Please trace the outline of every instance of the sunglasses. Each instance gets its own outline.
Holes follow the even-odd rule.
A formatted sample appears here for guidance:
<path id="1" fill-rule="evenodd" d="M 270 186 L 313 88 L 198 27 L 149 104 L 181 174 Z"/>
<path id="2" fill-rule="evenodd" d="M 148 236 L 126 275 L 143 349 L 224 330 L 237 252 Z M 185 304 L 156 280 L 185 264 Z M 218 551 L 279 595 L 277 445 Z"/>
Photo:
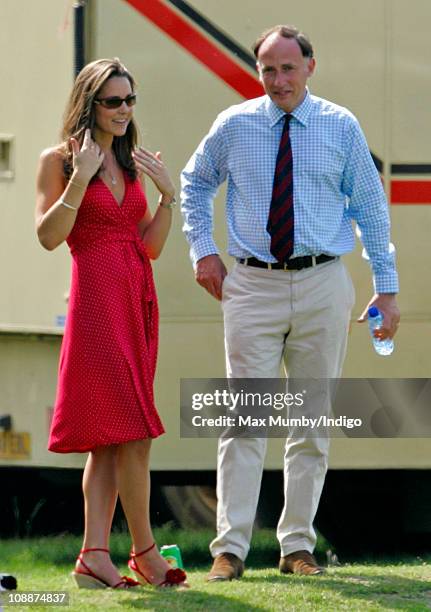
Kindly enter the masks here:
<path id="1" fill-rule="evenodd" d="M 99 104 L 108 109 L 113 109 L 120 108 L 123 102 L 126 102 L 127 106 L 131 107 L 136 104 L 136 94 L 130 94 L 124 98 L 121 98 L 117 96 L 108 97 L 94 100 L 95 104 Z"/>

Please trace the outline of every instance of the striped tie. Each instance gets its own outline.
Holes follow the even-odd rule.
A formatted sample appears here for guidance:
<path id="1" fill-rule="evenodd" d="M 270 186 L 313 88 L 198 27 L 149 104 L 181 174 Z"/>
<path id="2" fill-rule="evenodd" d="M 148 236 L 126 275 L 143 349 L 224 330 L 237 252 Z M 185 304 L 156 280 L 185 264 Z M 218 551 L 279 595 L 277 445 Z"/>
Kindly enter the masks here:
<path id="1" fill-rule="evenodd" d="M 289 134 L 289 123 L 292 115 L 286 114 L 276 162 L 271 203 L 270 208 L 267 226 L 267 230 L 271 237 L 270 252 L 279 262 L 286 262 L 293 253 L 294 235 L 293 178 L 293 165 L 291 144 Z"/>

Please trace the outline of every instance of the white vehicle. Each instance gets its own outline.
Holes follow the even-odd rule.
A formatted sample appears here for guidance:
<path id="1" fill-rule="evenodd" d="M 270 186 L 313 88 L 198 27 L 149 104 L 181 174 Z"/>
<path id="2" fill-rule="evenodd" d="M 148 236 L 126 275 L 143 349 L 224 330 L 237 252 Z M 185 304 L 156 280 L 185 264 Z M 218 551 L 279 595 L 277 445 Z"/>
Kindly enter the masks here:
<path id="1" fill-rule="evenodd" d="M 177 176 L 220 110 L 247 98 L 262 95 L 249 48 L 257 34 L 276 23 L 293 23 L 309 34 L 315 48 L 317 67 L 311 83 L 311 92 L 347 107 L 360 119 L 391 204 L 392 238 L 397 247 L 402 319 L 393 356 L 384 359 L 374 353 L 367 329 L 355 322 L 371 295 L 371 274 L 358 246 L 346 259 L 357 293 L 344 376 L 354 378 L 430 378 L 431 300 L 430 267 L 431 197 L 430 36 L 430 0 L 331 0 L 302 3 L 206 0 L 89 0 L 76 9 L 59 0 L 2 0 L 0 7 L 0 72 L 3 92 L 0 121 L 0 478 L 7 479 L 9 498 L 17 496 L 20 482 L 68 479 L 64 468 L 81 468 L 83 456 L 49 454 L 46 445 L 55 392 L 58 356 L 67 305 L 70 258 L 65 244 L 53 253 L 43 251 L 36 239 L 33 219 L 35 171 L 40 150 L 57 143 L 61 117 L 74 74 L 74 60 L 118 56 L 127 65 L 139 84 L 136 117 L 147 147 L 161 152 L 173 176 Z M 179 438 L 179 379 L 224 377 L 223 325 L 219 304 L 195 283 L 178 214 L 163 255 L 154 265 L 161 313 L 160 352 L 156 388 L 157 403 L 168 433 L 154 443 L 152 454 L 153 483 L 163 485 L 163 495 L 181 522 L 194 524 L 213 521 L 216 440 Z M 395 531 L 398 538 L 431 537 L 431 441 L 423 438 L 367 439 L 338 438 L 333 440 L 329 472 L 317 519 L 317 527 L 336 543 L 363 527 L 356 537 L 384 538 Z M 258 518 L 262 525 L 272 521 L 281 502 L 282 439 L 270 442 Z M 223 191 L 215 204 L 216 241 L 225 245 Z M 79 27 L 82 14 L 86 26 L 81 40 Z M 155 204 L 156 195 L 149 186 L 149 202 Z"/>

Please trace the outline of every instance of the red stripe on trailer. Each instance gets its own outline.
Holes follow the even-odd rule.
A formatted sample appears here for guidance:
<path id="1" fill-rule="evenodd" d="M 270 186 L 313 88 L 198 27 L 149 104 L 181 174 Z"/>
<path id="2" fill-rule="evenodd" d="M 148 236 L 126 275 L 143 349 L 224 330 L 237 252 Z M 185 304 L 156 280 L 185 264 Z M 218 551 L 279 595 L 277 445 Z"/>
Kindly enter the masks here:
<path id="1" fill-rule="evenodd" d="M 190 24 L 174 11 L 168 7 L 160 0 L 124 0 L 179 44 L 233 89 L 246 99 L 257 97 L 263 95 L 263 89 L 258 79 L 251 75 L 206 38 L 202 33 L 194 29 Z"/>
<path id="2" fill-rule="evenodd" d="M 427 205 L 431 204 L 431 181 L 399 180 L 391 180 L 391 204 L 395 205 L 412 204 Z"/>

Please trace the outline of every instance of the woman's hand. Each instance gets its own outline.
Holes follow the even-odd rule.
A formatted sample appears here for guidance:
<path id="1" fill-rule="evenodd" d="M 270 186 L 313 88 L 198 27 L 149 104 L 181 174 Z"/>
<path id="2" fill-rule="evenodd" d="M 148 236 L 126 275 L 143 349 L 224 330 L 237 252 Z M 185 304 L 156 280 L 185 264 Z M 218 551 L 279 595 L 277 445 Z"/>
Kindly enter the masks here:
<path id="1" fill-rule="evenodd" d="M 104 158 L 104 154 L 97 143 L 91 139 L 91 129 L 86 129 L 81 149 L 78 142 L 74 137 L 69 140 L 72 148 L 73 158 L 73 164 L 74 174 L 76 178 L 84 183 L 88 183 L 94 175 L 99 170 Z"/>
<path id="2" fill-rule="evenodd" d="M 172 199 L 175 193 L 175 189 L 167 170 L 161 158 L 160 152 L 157 152 L 155 155 L 142 147 L 138 147 L 132 154 L 137 170 L 139 174 L 144 173 L 149 176 L 162 196 Z"/>

